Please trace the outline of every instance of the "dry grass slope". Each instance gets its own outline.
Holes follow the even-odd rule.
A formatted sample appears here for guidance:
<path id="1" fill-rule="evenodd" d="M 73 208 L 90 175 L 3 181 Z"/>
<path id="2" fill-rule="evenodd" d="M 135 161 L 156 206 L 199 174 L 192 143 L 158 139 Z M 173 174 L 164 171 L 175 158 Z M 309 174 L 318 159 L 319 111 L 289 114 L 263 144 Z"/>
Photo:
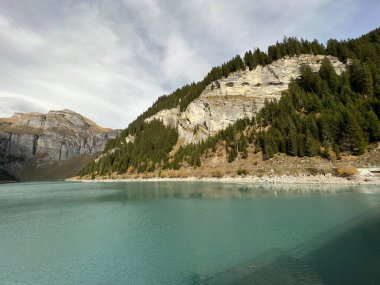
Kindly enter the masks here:
<path id="1" fill-rule="evenodd" d="M 23 169 L 17 169 L 16 164 L 12 168 L 12 173 L 15 173 L 15 176 L 21 181 L 33 181 L 54 180 L 65 179 L 71 177 L 76 176 L 78 172 L 95 158 L 95 155 L 81 155 L 70 160 L 61 162 L 57 162 L 37 163 L 32 161 L 27 163 Z"/>

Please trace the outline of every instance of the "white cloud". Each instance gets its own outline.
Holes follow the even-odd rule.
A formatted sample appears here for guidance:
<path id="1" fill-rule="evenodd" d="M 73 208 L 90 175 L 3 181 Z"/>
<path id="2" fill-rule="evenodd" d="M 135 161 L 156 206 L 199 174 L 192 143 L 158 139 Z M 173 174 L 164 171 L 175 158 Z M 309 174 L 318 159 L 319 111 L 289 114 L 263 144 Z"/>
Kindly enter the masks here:
<path id="1" fill-rule="evenodd" d="M 43 45 L 44 41 L 39 35 L 27 30 L 14 26 L 8 19 L 1 15 L 0 16 L 0 41 L 4 48 L 15 49 L 20 52 L 34 51 L 39 48 Z"/>
<path id="2" fill-rule="evenodd" d="M 181 36 L 175 35 L 170 35 L 167 40 L 166 47 L 166 51 L 162 61 L 162 67 L 168 80 L 175 82 L 181 81 L 184 82 L 192 82 L 195 78 L 200 79 L 208 70 L 209 66 L 205 62 L 202 57 L 198 54 L 194 48 L 189 47 L 189 43 L 184 40 Z"/>

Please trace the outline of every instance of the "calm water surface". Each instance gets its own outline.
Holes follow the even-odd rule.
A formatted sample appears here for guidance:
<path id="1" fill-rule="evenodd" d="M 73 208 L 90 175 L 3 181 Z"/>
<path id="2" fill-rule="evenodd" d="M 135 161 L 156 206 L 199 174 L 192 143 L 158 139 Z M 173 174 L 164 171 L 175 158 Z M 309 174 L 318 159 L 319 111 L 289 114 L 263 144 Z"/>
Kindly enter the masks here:
<path id="1" fill-rule="evenodd" d="M 380 284 L 380 190 L 378 186 L 332 188 L 330 193 L 321 193 L 317 187 L 300 186 L 287 188 L 201 182 L 83 183 L 56 182 L 52 183 L 27 183 L 0 185 L 0 284 Z"/>

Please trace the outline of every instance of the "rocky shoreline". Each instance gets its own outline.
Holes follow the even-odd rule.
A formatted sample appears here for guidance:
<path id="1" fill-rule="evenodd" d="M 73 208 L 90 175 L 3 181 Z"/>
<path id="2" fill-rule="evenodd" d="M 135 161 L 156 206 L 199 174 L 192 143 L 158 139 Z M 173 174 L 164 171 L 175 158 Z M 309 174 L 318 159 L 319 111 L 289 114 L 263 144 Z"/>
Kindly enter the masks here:
<path id="1" fill-rule="evenodd" d="M 161 178 L 162 177 L 146 178 L 110 178 L 82 179 L 78 177 L 67 179 L 67 181 L 96 182 L 166 182 L 170 181 L 185 182 L 213 182 L 236 183 L 251 183 L 282 184 L 300 184 L 323 185 L 380 185 L 380 177 L 372 173 L 366 169 L 359 169 L 358 174 L 348 177 L 335 176 L 330 173 L 326 174 L 290 176 L 291 175 L 266 175 L 259 177 L 255 176 L 221 177 L 187 177 L 183 178 L 179 177 Z"/>

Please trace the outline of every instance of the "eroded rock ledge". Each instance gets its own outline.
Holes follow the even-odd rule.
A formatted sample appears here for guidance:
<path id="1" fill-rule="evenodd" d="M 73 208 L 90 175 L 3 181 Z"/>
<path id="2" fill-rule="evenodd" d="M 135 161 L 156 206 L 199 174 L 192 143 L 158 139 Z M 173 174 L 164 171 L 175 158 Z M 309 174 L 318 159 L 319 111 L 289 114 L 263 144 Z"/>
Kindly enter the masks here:
<path id="1" fill-rule="evenodd" d="M 269 101 L 280 98 L 281 92 L 287 89 L 291 80 L 296 78 L 300 75 L 299 68 L 305 64 L 309 65 L 313 71 L 319 71 L 322 59 L 326 56 L 320 55 L 301 55 L 297 57 L 286 57 L 267 66 L 259 66 L 253 70 L 240 71 L 232 73 L 226 78 L 215 81 L 208 86 L 197 99 L 190 103 L 184 112 L 180 112 L 179 107 L 167 110 L 162 110 L 145 121 L 150 121 L 154 119 L 159 119 L 167 126 L 177 127 L 179 134 L 179 138 L 183 140 L 185 144 L 193 143 L 197 143 L 215 134 L 237 120 L 246 117 L 250 118 L 264 106 L 265 99 Z M 345 70 L 346 66 L 335 57 L 327 56 L 338 74 L 340 74 Z"/>

